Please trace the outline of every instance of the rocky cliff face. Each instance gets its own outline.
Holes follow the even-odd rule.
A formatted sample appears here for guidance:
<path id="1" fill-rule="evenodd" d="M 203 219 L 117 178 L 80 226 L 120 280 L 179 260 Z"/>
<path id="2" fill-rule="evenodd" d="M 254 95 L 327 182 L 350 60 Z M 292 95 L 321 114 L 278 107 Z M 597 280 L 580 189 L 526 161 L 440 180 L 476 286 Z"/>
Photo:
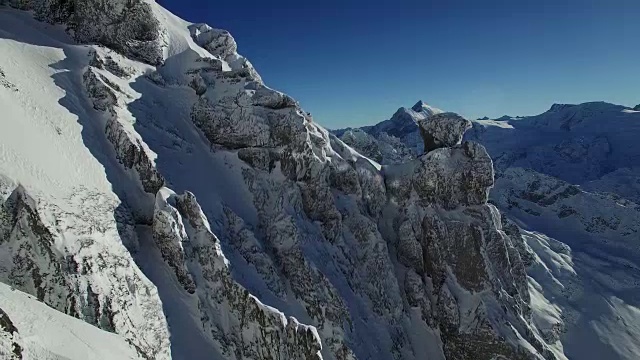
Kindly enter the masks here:
<path id="1" fill-rule="evenodd" d="M 293 317 L 286 318 L 282 313 L 263 304 L 244 288 L 234 281 L 229 271 L 227 261 L 220 248 L 220 241 L 211 231 L 207 220 L 193 194 L 188 192 L 182 195 L 176 195 L 166 188 L 158 192 L 153 227 L 153 236 L 167 264 L 173 268 L 177 278 L 188 293 L 197 294 L 203 325 L 217 345 L 221 354 L 228 358 L 256 359 L 275 358 L 298 359 L 321 359 L 320 351 L 321 347 L 320 339 L 315 329 L 301 324 Z"/>
<path id="2" fill-rule="evenodd" d="M 338 293 L 321 275 L 318 279 L 300 251 L 299 234 L 304 232 L 302 214 L 320 225 L 319 247 L 339 249 L 336 265 L 352 291 L 370 302 L 372 315 L 387 323 L 389 333 L 395 334 L 389 354 L 400 359 L 411 349 L 409 330 L 401 327 L 402 320 L 414 306 L 420 308 L 425 325 L 443 331 L 444 355 L 450 358 L 489 358 L 497 354 L 525 358 L 532 355 L 524 348 L 512 348 L 492 326 L 493 316 L 487 308 L 496 303 L 505 303 L 509 308 L 510 319 L 527 318 L 529 297 L 524 269 L 518 252 L 511 239 L 503 232 L 497 210 L 486 203 L 489 189 L 493 183 L 493 170 L 491 160 L 482 146 L 472 143 L 458 145 L 470 122 L 452 114 L 422 119 L 425 140 L 444 148 L 430 152 L 414 162 L 379 172 L 374 165 L 352 153 L 309 119 L 296 103 L 279 93 L 247 79 L 249 88 L 234 97 L 220 99 L 217 105 L 202 101 L 197 103 L 192 114 L 194 122 L 212 142 L 231 149 L 241 148 L 237 155 L 253 168 L 243 169 L 243 176 L 253 194 L 261 229 L 265 228 L 268 247 L 273 251 L 284 275 L 299 280 L 292 283 L 294 295 L 303 303 L 322 336 L 329 328 L 331 335 L 323 339 L 337 359 L 342 357 L 350 339 L 347 334 L 354 330 L 341 324 L 353 321 Z M 517 326 L 542 354 L 552 357 L 524 319 Z M 394 270 L 390 247 L 397 247 L 400 262 L 409 268 L 398 273 Z M 474 298 L 473 310 L 460 308 L 458 301 L 467 303 L 466 297 Z M 330 305 L 323 319 L 315 309 L 322 303 Z M 378 230 L 388 223 L 396 224 L 385 236 Z M 285 178 L 278 181 L 273 180 L 277 168 Z M 397 245 L 393 240 L 397 233 L 404 234 Z M 398 297 L 397 290 L 406 287 L 406 292 Z M 375 277 L 369 277 L 374 268 L 378 270 Z M 364 352 L 356 345 L 355 355 Z"/>
<path id="3" fill-rule="evenodd" d="M 611 356 L 631 359 L 634 355 L 620 348 L 638 348 L 640 343 L 625 336 L 624 326 L 613 325 L 635 321 L 635 316 L 617 309 L 635 308 L 633 285 L 640 276 L 635 264 L 639 258 L 636 250 L 638 189 L 637 148 L 635 139 L 640 131 L 637 112 L 627 107 L 599 102 L 575 105 L 555 104 L 544 114 L 528 117 L 504 117 L 495 120 L 481 119 L 473 122 L 473 127 L 463 138 L 481 142 L 494 159 L 496 179 L 489 195 L 490 202 L 502 212 L 502 228 L 511 240 L 524 265 L 516 273 L 527 272 L 531 302 L 531 321 L 538 330 L 532 332 L 544 342 L 554 345 L 550 349 L 555 357 L 588 357 L 597 352 Z M 386 121 L 374 126 L 335 132 L 354 148 L 391 169 L 401 167 L 401 163 L 419 156 L 420 152 L 412 151 L 401 157 L 413 142 L 405 140 L 425 129 L 418 120 L 413 127 L 392 126 Z M 396 229 L 403 246 L 397 251 L 400 261 L 417 269 L 425 268 L 425 259 L 419 256 L 424 244 L 413 240 L 416 227 L 404 223 Z M 432 180 L 427 186 L 448 191 L 450 182 Z M 419 278 L 413 274 L 404 281 L 410 289 L 415 289 Z M 417 290 L 410 295 L 415 303 L 426 303 Z M 620 305 L 599 307 L 614 296 Z M 398 136 L 375 132 L 384 125 Z M 397 183 L 407 187 L 408 182 L 398 179 Z M 402 144 L 393 146 L 389 138 Z M 444 199 L 456 198 L 449 193 Z M 604 332 L 600 330 L 604 326 L 610 330 Z M 525 289 L 521 279 L 517 283 Z"/>
<path id="4" fill-rule="evenodd" d="M 420 103 L 395 115 L 392 122 L 423 128 L 418 140 L 427 153 L 415 153 L 402 164 L 381 167 L 314 122 L 293 98 L 266 86 L 248 60 L 237 54 L 237 45 L 229 33 L 203 24 L 188 24 L 151 2 L 113 0 L 113 12 L 103 12 L 103 2 L 34 2 L 10 3 L 34 9 L 40 19 L 68 24 L 76 41 L 98 43 L 87 48 L 60 41 L 71 78 L 54 83 L 73 95 L 72 101 L 62 101 L 84 127 L 79 135 L 101 167 L 91 175 L 108 185 L 48 195 L 44 180 L 24 177 L 18 168 L 6 167 L 20 181 L 30 181 L 37 190 L 5 180 L 0 221 L 0 255 L 8 259 L 0 269 L 1 280 L 35 296 L 51 307 L 123 337 L 142 357 L 160 359 L 193 353 L 200 358 L 211 356 L 227 359 L 426 359 L 554 358 L 531 318 L 530 295 L 524 270 L 522 238 L 504 230 L 498 210 L 486 200 L 494 181 L 493 164 L 483 145 L 460 141 L 470 122 L 454 114 L 444 113 Z M 14 341 L 14 332 L 0 339 Z"/>
<path id="5" fill-rule="evenodd" d="M 159 23 L 152 13 L 151 6 L 143 0 L 126 1 L 122 0 L 101 1 L 97 0 L 82 1 L 74 0 L 4 0 L 0 3 L 26 10 L 33 10 L 36 18 L 53 24 L 63 24 L 79 43 L 98 43 L 113 49 L 127 56 L 152 64 L 160 64 L 163 60 L 163 41 Z"/>
<path id="6" fill-rule="evenodd" d="M 9 360 L 22 359 L 22 354 L 23 350 L 21 344 L 20 334 L 7 313 L 0 308 L 0 355 L 4 358 Z"/>
<path id="7" fill-rule="evenodd" d="M 168 333 L 155 287 L 132 265 L 133 261 L 121 243 L 112 242 L 118 235 L 114 222 L 108 218 L 94 218 L 90 215 L 67 212 L 53 204 L 35 200 L 22 185 L 18 185 L 4 198 L 0 212 L 0 247 L 3 260 L 0 275 L 2 282 L 12 285 L 17 289 L 34 295 L 39 300 L 59 311 L 81 319 L 105 330 L 119 333 L 143 356 L 153 358 L 169 358 Z M 79 193 L 78 199 L 98 212 L 111 204 L 103 204 L 99 194 Z M 13 185 L 6 177 L 0 185 L 4 186 L 4 194 Z"/>
<path id="8" fill-rule="evenodd" d="M 442 333 L 443 348 L 446 358 L 489 358 L 500 355 L 510 358 L 529 358 L 528 351 L 511 347 L 504 342 L 504 337 L 511 337 L 515 334 L 500 333 L 495 326 L 502 322 L 512 322 L 513 328 L 546 358 L 555 358 L 535 334 L 536 330 L 530 324 L 529 293 L 526 283 L 526 275 L 518 247 L 519 238 L 512 238 L 503 230 L 498 209 L 486 203 L 489 189 L 493 184 L 493 170 L 490 159 L 482 145 L 466 142 L 451 148 L 438 149 L 424 155 L 412 163 L 386 168 L 386 181 L 395 215 L 390 221 L 394 226 L 398 259 L 406 268 L 404 275 L 404 291 L 408 304 L 419 309 L 424 321 L 439 328 Z M 500 302 L 501 312 L 491 308 Z"/>

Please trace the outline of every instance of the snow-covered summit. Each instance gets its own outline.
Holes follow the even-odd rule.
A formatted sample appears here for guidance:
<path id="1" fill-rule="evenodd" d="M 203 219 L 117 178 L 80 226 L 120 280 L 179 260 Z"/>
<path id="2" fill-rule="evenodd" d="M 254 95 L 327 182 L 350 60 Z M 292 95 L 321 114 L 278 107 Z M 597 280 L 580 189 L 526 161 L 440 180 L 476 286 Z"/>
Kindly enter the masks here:
<path id="1" fill-rule="evenodd" d="M 410 108 L 402 107 L 395 112 L 391 118 L 372 126 L 367 126 L 357 129 L 347 128 L 333 131 L 333 133 L 347 143 L 378 162 L 386 164 L 399 163 L 414 158 L 424 150 L 424 141 L 419 132 L 419 123 L 436 114 L 442 113 L 443 111 L 427 104 L 421 100 Z"/>
<path id="2" fill-rule="evenodd" d="M 384 132 L 395 137 L 402 138 L 413 129 L 414 129 L 418 122 L 427 118 L 432 115 L 443 112 L 442 110 L 429 106 L 420 100 L 415 105 L 410 108 L 400 107 L 393 115 L 390 119 L 382 122 L 370 128 L 369 132 L 373 134 L 378 134 Z"/>
<path id="3" fill-rule="evenodd" d="M 419 100 L 415 105 L 410 108 L 415 112 L 420 113 L 421 113 L 427 116 L 430 116 L 439 113 L 443 112 L 443 111 L 437 108 L 431 106 L 427 104 L 421 100 Z"/>

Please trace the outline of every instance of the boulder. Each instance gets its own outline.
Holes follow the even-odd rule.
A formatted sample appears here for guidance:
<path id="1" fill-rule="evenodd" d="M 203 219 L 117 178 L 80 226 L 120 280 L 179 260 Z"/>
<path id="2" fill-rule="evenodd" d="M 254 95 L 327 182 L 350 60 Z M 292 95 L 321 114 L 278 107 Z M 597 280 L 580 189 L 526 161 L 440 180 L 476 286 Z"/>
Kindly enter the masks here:
<path id="1" fill-rule="evenodd" d="M 424 120 L 419 121 L 420 130 L 424 143 L 424 151 L 427 153 L 438 148 L 456 146 L 460 143 L 465 132 L 472 127 L 471 122 L 454 113 L 439 113 L 431 116 Z"/>
<path id="2" fill-rule="evenodd" d="M 446 209 L 453 209 L 459 206 L 480 205 L 486 203 L 489 190 L 494 181 L 494 172 L 491 159 L 482 145 L 472 142 L 465 142 L 461 147 L 437 149 L 421 157 L 418 164 L 415 168 L 413 176 L 413 186 L 421 200 L 425 202 L 439 205 Z"/>

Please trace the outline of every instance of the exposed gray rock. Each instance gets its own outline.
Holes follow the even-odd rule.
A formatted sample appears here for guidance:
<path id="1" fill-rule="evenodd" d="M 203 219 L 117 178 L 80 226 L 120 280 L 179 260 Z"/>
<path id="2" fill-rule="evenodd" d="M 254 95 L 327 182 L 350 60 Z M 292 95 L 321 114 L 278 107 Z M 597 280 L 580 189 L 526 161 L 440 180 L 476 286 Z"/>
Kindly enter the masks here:
<path id="1" fill-rule="evenodd" d="M 39 204 L 22 186 L 18 186 L 2 204 L 0 210 L 0 252 L 13 261 L 0 267 L 0 281 L 9 284 L 22 291 L 31 294 L 52 308 L 85 321 L 108 331 L 115 332 L 137 348 L 139 353 L 150 358 L 169 359 L 169 341 L 168 330 L 162 314 L 161 304 L 154 287 L 143 277 L 122 245 L 116 242 L 109 247 L 92 237 L 92 229 L 100 229 L 102 237 L 118 236 L 113 219 L 103 218 L 93 218 L 94 214 L 104 214 L 102 207 L 114 206 L 97 194 L 77 193 L 84 206 L 92 211 L 80 214 L 66 212 L 50 204 Z M 62 246 L 60 242 L 63 233 L 67 236 L 78 239 L 73 245 Z M 44 219 L 41 213 L 44 205 L 48 211 L 48 220 L 53 220 L 54 228 Z"/>
<path id="2" fill-rule="evenodd" d="M 424 273 L 424 260 L 423 249 L 412 227 L 412 223 L 409 220 L 402 222 L 398 229 L 398 260 L 403 264 L 419 273 Z"/>
<path id="3" fill-rule="evenodd" d="M 143 0 L 110 0 L 106 1 L 96 0 L 9 0 L 9 5 L 26 10 L 34 10 L 37 19 L 55 24 L 65 24 L 76 41 L 83 43 L 99 43 L 132 58 L 154 65 L 162 64 L 163 59 L 162 42 L 160 25 L 152 12 L 151 6 Z"/>
<path id="4" fill-rule="evenodd" d="M 17 360 L 23 358 L 23 349 L 20 344 L 21 340 L 17 329 L 10 318 L 7 313 L 0 308 L 0 357 L 9 360 Z"/>
<path id="5" fill-rule="evenodd" d="M 116 111 L 117 99 L 113 91 L 91 67 L 89 67 L 83 77 L 85 87 L 89 96 L 93 103 L 95 109 L 106 113 L 106 119 L 105 131 L 106 137 L 113 146 L 118 159 L 126 169 L 134 169 L 145 191 L 155 195 L 164 183 L 164 178 L 158 171 L 153 161 L 149 158 L 143 144 L 137 137 L 126 130 L 119 120 Z"/>
<path id="6" fill-rule="evenodd" d="M 512 238 L 503 231 L 499 213 L 495 207 L 487 204 L 488 191 L 493 184 L 493 168 L 491 160 L 482 146 L 471 142 L 456 145 L 466 128 L 466 124 L 459 133 L 454 129 L 456 140 L 451 146 L 433 150 L 411 163 L 385 168 L 385 181 L 390 198 L 395 209 L 394 230 L 396 234 L 396 246 L 399 262 L 408 268 L 405 274 L 404 289 L 408 304 L 422 309 L 423 319 L 428 325 L 438 327 L 442 333 L 443 349 L 446 358 L 490 358 L 501 356 L 513 359 L 532 358 L 533 354 L 506 342 L 492 323 L 496 322 L 512 321 L 517 329 L 522 329 L 521 336 L 547 358 L 553 358 L 552 354 L 533 334 L 530 324 L 526 321 L 530 314 L 527 278 L 519 248 L 525 249 L 521 238 Z M 492 309 L 494 303 L 500 303 L 504 314 L 498 316 Z M 438 294 L 430 300 L 428 294 Z M 461 301 L 465 303 L 463 313 Z M 469 311 L 469 305 L 475 310 Z"/>
<path id="7" fill-rule="evenodd" d="M 422 120 L 418 123 L 424 142 L 424 151 L 427 153 L 438 148 L 456 146 L 460 143 L 465 132 L 472 127 L 472 123 L 457 114 L 451 113 L 439 113 L 431 116 L 424 120 Z"/>
<path id="8" fill-rule="evenodd" d="M 154 163 L 149 158 L 140 141 L 136 139 L 132 140 L 130 136 L 116 118 L 112 117 L 107 122 L 105 130 L 107 138 L 113 145 L 117 156 L 125 168 L 130 169 L 135 169 L 145 191 L 151 194 L 155 194 L 164 185 L 164 178 L 157 170 Z"/>
<path id="9" fill-rule="evenodd" d="M 280 92 L 270 89 L 266 87 L 259 87 L 255 92 L 252 98 L 254 105 L 264 107 L 275 110 L 289 108 L 294 108 L 299 106 L 295 100 L 289 96 Z"/>
<path id="10" fill-rule="evenodd" d="M 375 138 L 362 130 L 358 129 L 348 129 L 339 137 L 343 142 L 357 150 L 362 154 L 379 163 L 382 163 L 383 159 L 383 154 L 379 147 L 379 145 Z"/>
<path id="11" fill-rule="evenodd" d="M 404 289 L 406 298 L 409 306 L 417 308 L 420 310 L 422 318 L 429 326 L 437 326 L 434 321 L 431 301 L 426 291 L 422 276 L 417 273 L 413 270 L 409 269 L 405 274 Z"/>
<path id="12" fill-rule="evenodd" d="M 482 145 L 471 142 L 466 142 L 459 147 L 437 149 L 422 156 L 414 171 L 412 180 L 415 190 L 421 198 L 428 203 L 438 204 L 446 209 L 453 209 L 459 206 L 472 205 L 479 205 L 487 202 L 490 187 L 493 185 L 493 168 L 491 159 Z"/>
<path id="13" fill-rule="evenodd" d="M 165 203 L 164 194 L 159 192 L 156 196 L 156 205 L 154 210 L 153 225 L 153 237 L 165 261 L 174 271 L 178 281 L 188 293 L 194 294 L 196 286 L 192 278 L 185 265 L 183 242 L 189 241 L 180 215 L 175 207 Z"/>
<path id="14" fill-rule="evenodd" d="M 524 266 L 527 267 L 533 264 L 535 255 L 533 251 L 526 243 L 523 238 L 519 227 L 503 213 L 501 213 L 501 220 L 503 225 L 503 229 L 506 234 L 510 237 L 514 246 L 517 250 L 522 261 Z"/>
<path id="15" fill-rule="evenodd" d="M 218 203 L 204 207 L 238 264 L 230 266 L 202 208 L 190 191 L 180 196 L 163 187 L 164 181 L 152 162 L 153 155 L 131 125 L 119 118 L 118 102 L 127 103 L 112 75 L 124 76 L 116 60 L 92 58 L 83 81 L 95 109 L 104 113 L 106 136 L 126 169 L 135 169 L 145 191 L 157 195 L 151 232 L 169 273 L 181 286 L 174 290 L 194 304 L 204 333 L 224 358 L 271 359 L 320 359 L 322 353 L 339 360 L 360 358 L 420 359 L 414 334 L 416 325 L 436 338 L 433 349 L 452 359 L 530 358 L 536 355 L 536 350 L 518 348 L 510 339 L 523 339 L 542 353 L 545 347 L 535 341 L 528 317 L 529 296 L 520 251 L 502 228 L 499 212 L 485 201 L 493 180 L 493 164 L 481 145 L 459 142 L 469 122 L 450 114 L 426 120 L 437 111 L 421 102 L 394 115 L 392 127 L 379 126 L 381 138 L 395 136 L 383 131 L 414 127 L 421 122 L 433 145 L 426 146 L 428 153 L 403 165 L 381 168 L 320 128 L 293 98 L 265 86 L 251 64 L 237 53 L 235 42 L 228 32 L 200 24 L 191 26 L 189 36 L 204 49 L 190 49 L 172 59 L 188 66 L 178 75 L 169 60 L 149 76 L 163 94 L 184 91 L 186 101 L 193 101 L 190 118 L 209 143 L 216 165 L 230 168 L 230 178 L 251 203 L 233 203 L 233 210 Z M 143 283 L 125 252 L 113 260 L 115 250 L 106 250 L 88 235 L 76 244 L 81 250 L 65 252 L 47 242 L 46 246 L 55 254 L 41 262 L 60 268 L 61 290 L 56 292 L 44 287 L 44 298 L 62 298 L 55 306 L 73 310 L 88 322 L 118 333 L 136 344 L 149 358 L 166 358 L 168 341 L 150 339 L 149 324 L 136 322 L 113 310 L 158 303 L 152 288 L 141 286 L 148 296 L 133 296 L 120 284 Z M 132 57 L 152 53 L 158 39 L 145 33 L 160 33 L 152 22 L 137 19 L 146 11 L 139 1 L 130 1 L 105 16 L 99 3 L 90 0 L 87 18 L 99 24 L 108 16 L 123 32 L 102 34 L 76 27 L 83 41 L 98 41 Z M 64 22 L 82 10 L 54 7 L 47 1 L 49 21 Z M 271 304 L 281 305 L 311 325 L 305 325 L 264 304 L 237 281 L 241 281 Z M 118 279 L 114 286 L 100 287 L 101 273 Z M 206 150 L 195 136 L 189 138 L 194 148 Z M 70 273 L 92 279 L 81 283 L 66 274 Z M 64 291 L 68 290 L 74 302 L 68 305 Z M 132 18 L 140 27 L 122 24 Z M 120 229 L 132 227 L 133 223 L 121 222 Z M 141 339 L 134 338 L 137 329 L 143 329 Z M 377 146 L 384 159 L 388 149 Z M 28 283 L 35 293 L 43 287 Z M 410 151 L 407 159 L 415 158 L 419 152 Z M 242 278 L 248 274 L 258 274 L 253 279 Z M 404 151 L 393 157 L 404 160 Z M 144 318 L 153 315 L 142 309 Z"/>
<path id="16" fill-rule="evenodd" d="M 258 212 L 259 221 L 265 235 L 263 240 L 274 256 L 278 269 L 288 280 L 294 294 L 300 301 L 322 336 L 323 344 L 339 359 L 353 359 L 354 355 L 345 341 L 345 331 L 350 328 L 351 321 L 347 308 L 339 294 L 323 274 L 306 259 L 302 250 L 302 229 L 298 228 L 296 220 L 303 212 L 303 196 L 300 189 L 292 183 L 285 185 L 261 177 L 260 173 L 247 169 L 244 173 L 245 180 L 254 197 L 254 204 Z M 336 232 L 328 234 L 331 230 L 336 231 L 340 228 L 327 217 L 335 216 L 335 221 L 340 221 L 340 214 L 334 206 L 321 205 L 322 210 L 313 213 L 328 224 L 322 228 L 329 236 L 335 236 Z M 308 201 L 320 202 L 320 200 L 330 203 L 332 196 L 329 192 L 322 197 L 314 197 Z M 307 191 L 321 191 L 320 186 L 310 187 Z M 292 214 L 288 214 L 287 208 L 293 208 Z"/>
<path id="17" fill-rule="evenodd" d="M 237 45 L 234 39 L 228 31 L 220 29 L 215 29 L 206 24 L 200 23 L 198 24 L 194 24 L 189 27 L 190 32 L 193 39 L 196 43 L 207 50 L 213 55 L 218 56 L 224 60 L 237 54 Z"/>
<path id="18" fill-rule="evenodd" d="M 66 302 L 66 298 L 70 296 L 72 286 L 64 277 L 64 268 L 59 255 L 54 250 L 54 238 L 50 230 L 43 224 L 37 211 L 36 201 L 28 194 L 23 186 L 19 185 L 11 194 L 4 203 L 0 212 L 0 243 L 4 254 L 11 254 L 13 261 L 4 268 L 4 273 L 0 274 L 4 280 L 29 293 L 36 295 L 39 300 L 49 304 L 58 304 Z M 67 307 L 62 305 L 60 310 L 64 311 Z"/>
<path id="19" fill-rule="evenodd" d="M 361 191 L 358 174 L 355 168 L 355 164 L 351 164 L 341 159 L 333 162 L 329 165 L 330 172 L 329 177 L 330 186 L 349 194 L 359 194 Z"/>
<path id="20" fill-rule="evenodd" d="M 301 324 L 293 317 L 286 318 L 282 313 L 264 305 L 244 288 L 234 281 L 228 268 L 227 261 L 221 250 L 219 240 L 210 230 L 208 221 L 194 195 L 190 191 L 178 196 L 165 188 L 158 195 L 156 202 L 156 219 L 174 219 L 168 222 L 160 221 L 154 224 L 154 234 L 171 234 L 171 250 L 163 254 L 168 265 L 181 274 L 189 271 L 195 278 L 196 287 L 184 289 L 197 295 L 204 327 L 210 334 L 222 354 L 230 358 L 235 357 L 250 359 L 283 359 L 320 360 L 321 343 L 315 328 Z"/>
<path id="21" fill-rule="evenodd" d="M 253 231 L 251 231 L 243 219 L 233 212 L 230 208 L 225 206 L 224 208 L 225 218 L 225 228 L 227 232 L 228 241 L 233 248 L 238 251 L 247 263 L 254 266 L 256 270 L 262 277 L 270 291 L 281 298 L 286 298 L 286 287 L 276 266 L 269 256 L 267 251 L 259 241 Z"/>
<path id="22" fill-rule="evenodd" d="M 384 178 L 380 172 L 370 163 L 362 160 L 356 161 L 356 170 L 360 184 L 360 188 L 362 192 L 362 202 L 370 216 L 374 217 L 378 217 L 387 200 L 387 194 L 385 186 Z"/>
<path id="23" fill-rule="evenodd" d="M 265 171 L 270 172 L 274 169 L 276 161 L 279 159 L 279 155 L 277 151 L 273 149 L 259 148 L 245 148 L 238 150 L 238 157 L 245 162 L 255 168 Z"/>
<path id="24" fill-rule="evenodd" d="M 0 68 L 0 85 L 7 89 L 11 90 L 16 92 L 19 91 L 16 85 L 9 81 L 6 77 L 6 76 L 1 67 Z"/>
<path id="25" fill-rule="evenodd" d="M 102 80 L 90 67 L 83 75 L 83 80 L 87 93 L 93 104 L 94 109 L 101 111 L 106 111 L 115 116 L 115 111 L 114 109 L 117 105 L 117 98 L 113 90 L 106 84 Z M 98 64 L 98 63 L 92 60 L 91 63 Z M 91 59 L 96 59 L 95 57 Z"/>

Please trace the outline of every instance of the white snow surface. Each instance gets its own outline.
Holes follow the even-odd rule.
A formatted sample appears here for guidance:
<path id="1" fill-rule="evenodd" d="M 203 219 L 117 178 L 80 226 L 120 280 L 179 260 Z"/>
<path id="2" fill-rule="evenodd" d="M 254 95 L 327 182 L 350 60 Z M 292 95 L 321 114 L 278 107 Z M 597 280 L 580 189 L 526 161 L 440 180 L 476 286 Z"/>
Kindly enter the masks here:
<path id="1" fill-rule="evenodd" d="M 99 329 L 80 320 L 66 315 L 51 308 L 40 302 L 32 296 L 12 288 L 6 284 L 0 283 L 0 308 L 6 313 L 18 332 L 18 343 L 22 349 L 22 358 L 26 360 L 48 360 L 123 359 L 141 359 L 134 348 L 129 345 L 122 337 Z"/>

